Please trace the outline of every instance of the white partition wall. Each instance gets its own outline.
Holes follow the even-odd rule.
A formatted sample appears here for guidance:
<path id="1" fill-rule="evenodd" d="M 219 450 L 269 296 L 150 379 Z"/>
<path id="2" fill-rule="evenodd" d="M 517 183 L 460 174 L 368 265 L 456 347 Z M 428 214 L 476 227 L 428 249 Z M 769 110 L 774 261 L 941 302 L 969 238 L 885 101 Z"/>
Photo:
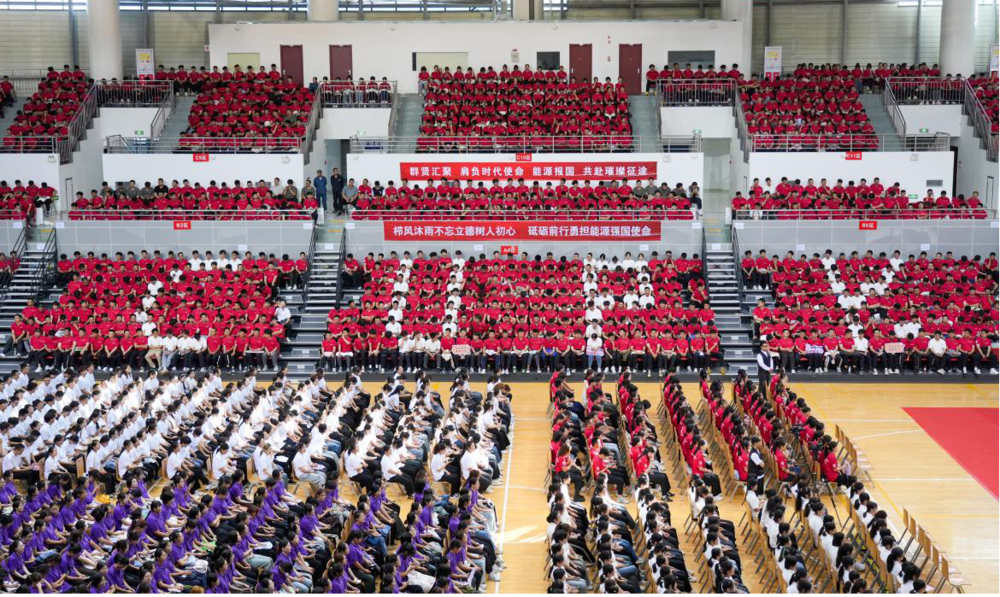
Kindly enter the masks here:
<path id="1" fill-rule="evenodd" d="M 686 186 L 695 181 L 703 187 L 704 167 L 704 155 L 700 153 L 676 153 L 568 154 L 350 154 L 347 159 L 347 175 L 360 181 L 363 177 L 386 184 L 390 180 L 397 183 L 403 178 L 420 185 L 428 179 L 486 180 L 514 178 L 556 182 L 563 178 L 568 180 L 655 179 L 657 183 L 682 183 Z"/>
<path id="2" fill-rule="evenodd" d="M 735 120 L 731 106 L 681 107 L 670 106 L 661 108 L 662 135 L 675 135 L 680 136 L 697 134 L 705 138 L 722 138 L 731 139 L 736 136 Z"/>
<path id="3" fill-rule="evenodd" d="M 417 52 L 457 52 L 465 54 L 467 64 L 475 68 L 493 66 L 498 69 L 504 64 L 537 64 L 537 52 L 560 52 L 559 61 L 569 69 L 570 44 L 591 44 L 592 76 L 617 78 L 619 69 L 619 44 L 640 44 L 642 48 L 641 74 L 650 63 L 665 65 L 670 50 L 715 51 L 715 64 L 732 64 L 739 61 L 743 40 L 742 25 L 736 22 L 709 21 L 577 22 L 409 22 L 364 21 L 358 22 L 262 23 L 209 24 L 210 65 L 226 65 L 231 53 L 259 53 L 261 65 L 279 64 L 281 45 L 299 45 L 303 47 L 303 65 L 305 78 L 330 76 L 330 45 L 348 45 L 352 47 L 352 76 L 374 77 L 398 81 L 400 92 L 415 92 L 417 88 Z"/>
<path id="4" fill-rule="evenodd" d="M 303 182 L 304 162 L 302 154 L 177 154 L 155 153 L 145 154 L 113 153 L 103 155 L 104 180 L 112 184 L 119 181 L 135 180 L 140 186 L 147 181 L 155 183 L 159 177 L 166 181 L 187 179 L 192 183 L 199 182 L 204 186 L 212 180 L 219 182 L 271 180 L 278 176 L 283 183 L 290 179 L 300 188 Z"/>
<path id="5" fill-rule="evenodd" d="M 937 195 L 942 189 L 951 194 L 954 184 L 954 155 L 949 151 L 937 152 L 859 152 L 854 155 L 841 152 L 751 152 L 747 178 L 750 184 L 756 177 L 763 181 L 770 176 L 775 186 L 784 177 L 799 179 L 804 183 L 812 177 L 818 185 L 820 178 L 826 178 L 831 186 L 838 179 L 859 181 L 863 177 L 870 183 L 874 177 L 879 177 L 886 187 L 898 181 L 908 194 L 925 195 L 927 190 L 932 189 Z M 737 190 L 747 191 L 745 187 Z"/>
<path id="6" fill-rule="evenodd" d="M 366 136 L 383 137 L 392 133 L 388 130 L 391 112 L 387 106 L 386 108 L 340 108 L 324 110 L 323 116 L 320 122 L 319 139 L 336 139 L 345 140 L 355 136 L 362 137 Z"/>
<path id="7" fill-rule="evenodd" d="M 961 132 L 960 124 L 966 118 L 962 114 L 962 104 L 941 104 L 939 105 L 900 105 L 899 108 L 905 120 L 907 135 L 946 133 L 953 137 L 959 136 Z"/>

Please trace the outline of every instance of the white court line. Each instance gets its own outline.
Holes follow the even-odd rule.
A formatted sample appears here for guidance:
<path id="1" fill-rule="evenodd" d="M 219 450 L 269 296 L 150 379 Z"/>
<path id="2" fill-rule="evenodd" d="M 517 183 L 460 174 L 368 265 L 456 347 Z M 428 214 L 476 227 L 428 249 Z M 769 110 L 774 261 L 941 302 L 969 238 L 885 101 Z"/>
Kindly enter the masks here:
<path id="1" fill-rule="evenodd" d="M 902 482 L 979 482 L 977 480 L 972 478 L 892 478 L 887 478 L 877 477 L 876 480 L 880 482 L 891 482 L 895 481 Z"/>
<path id="2" fill-rule="evenodd" d="M 837 422 L 868 423 L 898 422 L 907 422 L 917 424 L 913 419 L 900 419 L 896 418 L 880 419 L 841 419 L 833 418 L 828 421 Z"/>
<path id="3" fill-rule="evenodd" d="M 504 487 L 503 510 L 500 529 L 500 542 L 498 551 L 502 551 L 504 543 L 504 538 L 508 508 L 508 502 L 510 486 L 510 473 L 513 460 L 513 455 L 516 443 L 512 441 L 509 449 L 507 453 L 507 464 L 504 479 Z M 495 594 L 499 594 L 501 581 L 495 582 Z"/>
<path id="4" fill-rule="evenodd" d="M 520 486 L 508 486 L 511 488 L 521 490 L 527 490 L 543 492 L 545 491 L 544 489 L 536 487 Z"/>
<path id="5" fill-rule="evenodd" d="M 853 439 L 856 441 L 873 438 L 906 434 L 924 432 L 923 428 L 920 429 L 890 432 L 856 437 Z"/>

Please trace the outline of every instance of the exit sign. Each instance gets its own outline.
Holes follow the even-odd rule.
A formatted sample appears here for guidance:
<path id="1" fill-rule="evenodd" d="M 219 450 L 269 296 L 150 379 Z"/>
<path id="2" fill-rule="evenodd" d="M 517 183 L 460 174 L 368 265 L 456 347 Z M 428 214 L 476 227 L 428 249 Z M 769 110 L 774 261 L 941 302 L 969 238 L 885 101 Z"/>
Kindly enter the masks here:
<path id="1" fill-rule="evenodd" d="M 871 221 L 863 220 L 859 222 L 859 230 L 868 231 L 878 230 L 878 221 Z"/>
<path id="2" fill-rule="evenodd" d="M 862 152 L 858 151 L 852 151 L 850 152 L 846 152 L 845 157 L 846 160 L 862 160 Z"/>
<path id="3" fill-rule="evenodd" d="M 929 129 L 927 128 L 920 128 L 919 131 L 921 133 L 929 133 Z"/>

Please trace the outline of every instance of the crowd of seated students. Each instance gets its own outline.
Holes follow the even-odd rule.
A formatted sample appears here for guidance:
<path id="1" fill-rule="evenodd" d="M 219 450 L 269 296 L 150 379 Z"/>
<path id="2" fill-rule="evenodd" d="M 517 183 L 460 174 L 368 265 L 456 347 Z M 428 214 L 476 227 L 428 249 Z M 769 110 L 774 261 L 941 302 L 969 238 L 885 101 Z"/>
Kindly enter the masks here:
<path id="1" fill-rule="evenodd" d="M 753 138 L 754 147 L 758 151 L 774 149 L 785 151 L 806 150 L 855 150 L 878 149 L 879 142 L 872 125 L 859 99 L 859 92 L 854 79 L 849 73 L 834 69 L 799 67 L 793 73 L 770 79 L 763 79 L 753 76 L 741 86 L 740 95 L 748 132 Z"/>
<path id="2" fill-rule="evenodd" d="M 291 312 L 278 296 L 279 289 L 300 287 L 309 262 L 303 253 L 296 260 L 286 256 L 247 253 L 241 258 L 235 251 L 201 255 L 195 250 L 189 258 L 182 252 L 143 251 L 138 255 L 117 253 L 113 256 L 75 253 L 72 258 L 62 255 L 57 265 L 59 281 L 67 289 L 52 306 L 39 306 L 31 299 L 14 322 L 4 351 L 25 354 L 38 371 L 92 365 L 107 371 L 123 365 L 160 370 L 219 367 L 245 370 L 256 367 L 278 367 L 278 354 L 291 320 Z"/>
<path id="3" fill-rule="evenodd" d="M 11 220 L 15 219 L 22 220 L 33 216 L 37 208 L 43 208 L 47 214 L 57 195 L 56 189 L 44 182 L 38 185 L 32 180 L 28 180 L 26 185 L 18 179 L 13 181 L 13 187 L 5 180 L 0 180 L 0 219 Z"/>
<path id="4" fill-rule="evenodd" d="M 219 371 L 160 380 L 154 373 L 141 380 L 126 366 L 98 383 L 90 367 L 29 380 L 26 367 L 6 377 L 0 390 L 0 434 L 7 449 L 2 462 L 0 545 L 7 589 L 17 592 L 206 592 L 210 593 L 253 592 L 437 592 L 478 587 L 487 569 L 503 568 L 491 536 L 496 530 L 495 511 L 473 483 L 437 497 L 422 466 L 440 427 L 440 446 L 457 445 L 472 454 L 483 441 L 475 421 L 488 415 L 503 423 L 484 431 L 501 438 L 509 421 L 509 387 L 480 394 L 458 387 L 447 415 L 426 384 L 409 394 L 400 378 L 390 378 L 379 393 L 367 394 L 358 375 L 348 374 L 340 388 L 329 389 L 321 373 L 294 385 L 283 370 L 269 386 L 258 386 L 253 370 L 240 382 L 224 386 Z M 387 496 L 386 483 L 399 482 L 398 463 L 419 468 L 409 513 Z M 355 466 L 368 478 L 352 503 L 341 498 L 339 477 Z M 368 445 L 363 458 L 355 448 L 360 441 Z M 348 454 L 342 472 L 339 455 Z"/>
<path id="5" fill-rule="evenodd" d="M 801 180 L 784 177 L 776 184 L 768 176 L 763 182 L 755 177 L 746 196 L 738 191 L 731 204 L 738 217 L 757 219 L 813 219 L 817 220 L 860 219 L 986 219 L 988 215 L 977 191 L 967 198 L 961 194 L 951 198 L 943 189 L 937 196 L 930 188 L 922 198 L 911 199 L 907 191 L 897 181 L 887 188 L 877 176 L 869 183 L 865 177 L 857 181 L 837 179 L 832 186 L 826 178 Z"/>
<path id="6" fill-rule="evenodd" d="M 829 250 L 822 256 L 796 257 L 790 251 L 784 259 L 761 252 L 755 257 L 748 251 L 740 262 L 746 286 L 772 290 L 774 307 L 761 300 L 753 311 L 755 332 L 785 371 L 900 374 L 908 368 L 915 373 L 960 371 L 977 375 L 984 369 L 997 373 L 998 302 L 998 262 L 995 252 L 985 258 L 954 257 L 951 252 L 930 256 L 925 252 L 904 258 L 898 250 L 891 256 L 872 252 L 833 255 Z"/>
<path id="7" fill-rule="evenodd" d="M 4 138 L 4 145 L 19 151 L 30 149 L 39 137 L 63 138 L 69 134 L 68 126 L 80 108 L 92 84 L 83 71 L 77 67 L 71 68 L 65 64 L 61 71 L 50 66 L 44 79 L 39 82 L 38 89 L 24 104 L 9 127 Z"/>
<path id="8" fill-rule="evenodd" d="M 322 81 L 314 76 L 308 87 L 312 93 L 322 88 L 325 90 L 324 105 L 337 105 L 353 107 L 358 106 L 385 106 L 391 103 L 394 89 L 386 76 L 379 81 L 372 75 L 367 81 L 364 77 L 359 77 L 356 81 L 351 79 L 331 80 L 327 77 L 322 77 Z"/>
<path id="9" fill-rule="evenodd" d="M 550 384 L 553 412 L 551 452 L 552 482 L 547 491 L 549 509 L 547 533 L 550 566 L 547 572 L 550 593 L 597 591 L 606 593 L 669 592 L 690 592 L 691 584 L 676 530 L 671 525 L 669 482 L 660 470 L 655 448 L 655 428 L 643 411 L 647 404 L 636 399 L 638 390 L 629 380 L 628 374 L 623 374 L 618 406 L 602 386 L 604 374 L 589 370 L 584 382 L 585 406 L 574 399 L 573 390 L 567 385 L 565 372 L 561 366 L 553 374 Z M 619 433 L 623 428 L 627 435 L 628 454 L 624 454 Z M 589 509 L 582 493 L 585 484 L 592 488 Z M 636 517 L 625 506 L 633 496 L 637 501 Z M 636 481 L 630 481 L 629 462 Z M 645 561 L 636 554 L 649 554 Z M 618 496 L 608 491 L 613 486 Z"/>
<path id="10" fill-rule="evenodd" d="M 366 177 L 357 187 L 358 193 L 354 203 L 356 209 L 352 214 L 353 219 L 381 219 L 386 217 L 399 218 L 402 212 L 427 212 L 432 217 L 434 212 L 443 211 L 481 218 L 529 218 L 541 211 L 551 215 L 551 219 L 572 219 L 574 214 L 561 212 L 576 210 L 599 210 L 604 213 L 612 212 L 658 219 L 690 219 L 702 207 L 700 189 L 695 182 L 686 188 L 681 182 L 673 186 L 665 182 L 658 185 L 651 178 L 644 184 L 639 180 L 584 181 L 561 179 L 558 183 L 533 181 L 529 186 L 523 178 L 508 178 L 504 184 L 498 177 L 490 183 L 468 180 L 464 187 L 459 180 L 428 180 L 423 188 L 404 179 L 398 187 L 391 179 L 385 187 L 378 180 L 372 185 Z"/>
<path id="11" fill-rule="evenodd" d="M 359 304 L 352 300 L 347 307 L 331 309 L 327 319 L 328 333 L 322 348 L 323 365 L 343 366 L 348 362 L 379 372 L 401 366 L 408 368 L 454 369 L 463 366 L 473 371 L 550 371 L 559 364 L 578 372 L 589 366 L 602 371 L 642 370 L 649 375 L 670 367 L 697 368 L 724 363 L 713 312 L 709 306 L 698 255 L 674 257 L 672 253 L 619 257 L 566 257 L 517 255 L 470 258 L 444 251 L 425 254 L 367 255 L 361 263 L 349 254 L 345 260 L 345 286 L 365 289 Z"/>
<path id="12" fill-rule="evenodd" d="M 741 371 L 733 387 L 733 403 L 727 410 L 736 414 L 761 431 L 767 430 L 771 439 L 756 443 L 760 450 L 770 452 L 778 462 L 779 484 L 792 495 L 802 531 L 787 532 L 789 527 L 766 522 L 785 509 L 784 498 L 776 488 L 767 490 L 765 497 L 755 508 L 768 536 L 768 544 L 774 551 L 789 592 L 800 592 L 812 583 L 798 556 L 788 563 L 788 551 L 813 548 L 833 580 L 833 590 L 845 593 L 869 592 L 871 584 L 881 585 L 886 592 L 909 593 L 925 592 L 926 581 L 920 578 L 924 570 L 915 565 L 915 556 L 910 558 L 890 527 L 887 512 L 874 501 L 866 488 L 840 459 L 838 442 L 828 434 L 825 424 L 817 419 L 804 399 L 790 389 L 787 373 L 779 369 L 766 386 L 756 385 Z M 848 494 L 849 521 L 840 524 L 821 497 L 820 490 L 824 485 Z M 816 478 L 799 467 L 781 464 L 790 460 L 783 454 L 789 449 L 802 455 L 804 465 L 815 472 Z"/>
<path id="13" fill-rule="evenodd" d="M 314 97 L 307 89 L 295 83 L 291 77 L 283 77 L 275 65 L 267 72 L 262 65 L 258 73 L 249 68 L 245 71 L 237 64 L 231 72 L 227 66 L 218 71 L 216 66 L 206 79 L 200 80 L 200 89 L 188 117 L 188 128 L 183 132 L 180 147 L 195 150 L 234 150 L 297 149 L 301 138 L 306 134 L 305 125 L 309 117 Z"/>
<path id="14" fill-rule="evenodd" d="M 998 132 L 998 121 L 1000 109 L 1000 96 L 997 73 L 993 72 L 988 74 L 980 74 L 970 78 L 968 81 L 986 112 L 991 120 L 991 131 L 995 137 Z"/>
<path id="15" fill-rule="evenodd" d="M 202 220 L 257 219 L 310 219 L 312 211 L 318 208 L 317 190 L 308 178 L 300 189 L 291 179 L 284 183 L 277 177 L 270 184 L 262 179 L 254 183 L 248 178 L 244 184 L 239 179 L 230 184 L 224 181 L 220 184 L 213 180 L 205 187 L 198 182 L 172 180 L 168 186 L 161 177 L 155 184 L 147 181 L 140 187 L 135 180 L 117 183 L 112 187 L 106 180 L 100 189 L 91 189 L 89 197 L 79 190 L 68 214 L 70 220 L 146 220 L 169 219 Z"/>
<path id="16" fill-rule="evenodd" d="M 571 79 L 562 66 L 557 70 L 533 70 L 526 64 L 522 69 L 518 64 L 509 69 L 506 64 L 498 71 L 483 67 L 476 74 L 470 66 L 466 71 L 435 68 L 433 72 L 421 71 L 421 79 L 426 88 L 418 151 L 449 151 L 460 147 L 468 151 L 491 150 L 495 147 L 518 147 L 526 144 L 549 150 L 578 149 L 583 145 L 590 149 L 631 147 L 631 127 L 629 116 L 628 94 L 621 80 L 615 83 L 608 77 L 603 84 L 596 78 L 591 82 Z"/>

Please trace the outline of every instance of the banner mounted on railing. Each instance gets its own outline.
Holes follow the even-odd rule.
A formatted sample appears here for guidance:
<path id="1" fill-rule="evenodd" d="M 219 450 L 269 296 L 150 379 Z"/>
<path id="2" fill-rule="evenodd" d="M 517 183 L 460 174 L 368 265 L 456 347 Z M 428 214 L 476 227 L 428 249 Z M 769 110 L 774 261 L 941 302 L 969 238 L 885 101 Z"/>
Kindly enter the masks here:
<path id="1" fill-rule="evenodd" d="M 447 178 L 451 179 L 488 181 L 493 179 L 522 178 L 533 180 L 558 180 L 563 178 L 580 180 L 633 179 L 641 179 L 656 178 L 658 164 L 654 161 L 582 161 L 538 162 L 522 163 L 500 162 L 400 162 L 400 175 L 401 179 L 414 180 Z"/>
<path id="2" fill-rule="evenodd" d="M 153 79 L 155 75 L 154 54 L 154 49 L 135 49 L 136 63 L 136 71 L 137 75 L 140 80 Z"/>
<path id="3" fill-rule="evenodd" d="M 642 222 L 586 221 L 524 221 L 504 222 L 482 221 L 388 221 L 383 221 L 385 241 L 463 241 L 486 240 L 561 241 L 611 241 L 624 242 L 644 240 L 660 241 L 661 237 L 661 223 L 657 221 Z"/>
<path id="4" fill-rule="evenodd" d="M 781 76 L 782 70 L 782 47 L 778 46 L 770 46 L 765 48 L 764 59 L 764 70 L 765 78 L 770 79 L 775 79 Z"/>
<path id="5" fill-rule="evenodd" d="M 1000 45 L 993 44 L 990 51 L 989 72 L 993 73 L 1000 71 Z"/>

